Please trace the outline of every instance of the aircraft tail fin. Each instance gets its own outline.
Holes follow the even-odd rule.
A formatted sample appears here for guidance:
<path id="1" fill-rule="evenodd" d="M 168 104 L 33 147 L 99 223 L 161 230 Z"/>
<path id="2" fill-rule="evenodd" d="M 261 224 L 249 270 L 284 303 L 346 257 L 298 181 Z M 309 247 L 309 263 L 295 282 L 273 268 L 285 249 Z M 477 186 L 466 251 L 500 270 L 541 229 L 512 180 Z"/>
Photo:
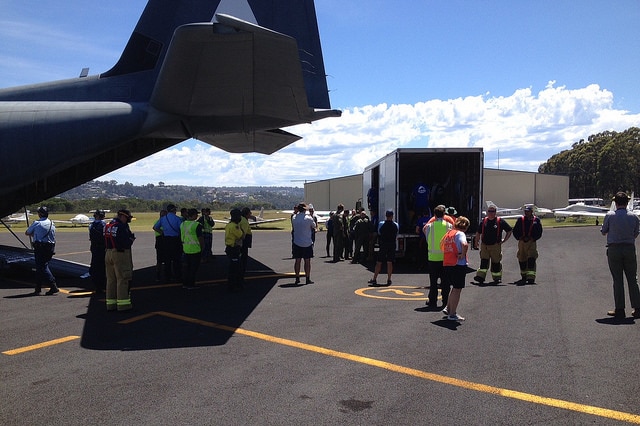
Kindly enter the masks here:
<path id="1" fill-rule="evenodd" d="M 101 78 L 118 76 L 135 73 L 146 73 L 145 84 L 136 87 L 137 96 L 149 98 L 152 92 L 169 47 L 176 31 L 180 27 L 188 24 L 217 22 L 216 14 L 224 14 L 296 39 L 300 65 L 309 106 L 313 108 L 324 109 L 330 108 L 324 65 L 314 4 L 312 0 L 149 0 L 119 60 L 110 70 L 101 74 Z M 219 58 L 221 64 L 225 62 L 225 58 Z"/>
<path id="2" fill-rule="evenodd" d="M 258 216 L 259 219 L 264 219 L 264 207 L 261 207 L 260 212 Z"/>

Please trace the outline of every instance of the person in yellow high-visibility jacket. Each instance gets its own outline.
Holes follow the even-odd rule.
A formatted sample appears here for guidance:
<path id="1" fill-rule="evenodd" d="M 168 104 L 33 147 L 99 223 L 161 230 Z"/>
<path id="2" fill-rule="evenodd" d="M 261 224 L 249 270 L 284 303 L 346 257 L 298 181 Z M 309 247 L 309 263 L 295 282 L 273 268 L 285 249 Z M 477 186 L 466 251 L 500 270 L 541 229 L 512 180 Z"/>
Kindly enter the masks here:
<path id="1" fill-rule="evenodd" d="M 444 219 L 445 213 L 445 207 L 439 204 L 434 210 L 434 214 L 435 220 L 425 225 L 423 229 L 427 245 L 427 258 L 429 267 L 430 287 L 428 294 L 427 306 L 433 309 L 437 308 L 438 285 L 438 281 L 440 281 L 442 303 L 442 308 L 447 306 L 450 288 L 445 281 L 443 265 L 444 254 L 440 246 L 440 242 L 447 232 L 452 228 L 452 224 Z"/>
<path id="2" fill-rule="evenodd" d="M 187 219 L 180 226 L 181 236 L 181 240 L 186 262 L 186 270 L 183 276 L 183 288 L 190 289 L 197 288 L 196 281 L 196 276 L 201 260 L 201 253 L 204 241 L 202 225 L 197 221 L 198 217 L 198 211 L 192 208 L 187 210 Z"/>
<path id="3" fill-rule="evenodd" d="M 230 211 L 230 221 L 225 227 L 225 253 L 227 254 L 229 262 L 228 271 L 228 286 L 230 291 L 242 291 L 243 283 L 242 269 L 240 263 L 241 249 L 244 237 L 244 233 L 240 226 L 242 215 L 240 209 L 234 209 Z"/>

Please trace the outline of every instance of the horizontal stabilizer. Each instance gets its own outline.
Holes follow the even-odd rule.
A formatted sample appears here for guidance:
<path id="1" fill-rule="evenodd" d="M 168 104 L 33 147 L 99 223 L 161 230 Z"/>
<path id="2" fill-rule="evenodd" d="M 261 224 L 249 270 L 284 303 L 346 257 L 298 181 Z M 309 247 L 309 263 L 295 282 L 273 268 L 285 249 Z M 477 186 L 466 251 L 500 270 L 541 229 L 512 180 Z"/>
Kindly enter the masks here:
<path id="1" fill-rule="evenodd" d="M 295 39 L 266 29 L 253 32 L 239 32 L 213 23 L 186 24 L 177 29 L 171 42 L 151 99 L 151 105 L 161 111 L 188 117 L 216 117 L 218 124 L 228 118 L 237 123 L 236 118 L 241 117 L 246 131 L 260 129 L 259 123 L 263 122 L 265 117 L 293 123 L 308 122 L 313 111 L 308 105 Z M 246 28 L 260 28 L 246 22 Z"/>
<path id="2" fill-rule="evenodd" d="M 302 138 L 300 137 L 279 129 L 272 130 L 230 134 L 200 137 L 198 139 L 224 150 L 228 152 L 237 153 L 257 152 L 264 154 L 271 154 Z"/>

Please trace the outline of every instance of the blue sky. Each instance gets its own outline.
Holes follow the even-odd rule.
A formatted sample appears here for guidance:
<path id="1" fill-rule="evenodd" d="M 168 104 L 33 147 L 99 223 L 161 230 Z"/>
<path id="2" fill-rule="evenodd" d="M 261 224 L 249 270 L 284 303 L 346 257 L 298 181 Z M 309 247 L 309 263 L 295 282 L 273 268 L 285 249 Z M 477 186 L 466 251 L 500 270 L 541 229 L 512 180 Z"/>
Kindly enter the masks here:
<path id="1" fill-rule="evenodd" d="M 533 171 L 552 155 L 593 134 L 608 130 L 621 131 L 640 124 L 640 27 L 640 2 L 636 0 L 596 1 L 485 1 L 433 0 L 411 1 L 315 0 L 332 106 L 343 111 L 343 116 L 287 129 L 305 138 L 272 155 L 230 154 L 203 143 L 188 141 L 100 178 L 137 184 L 158 183 L 217 186 L 242 185 L 273 185 L 300 186 L 303 179 L 314 180 L 361 173 L 364 167 L 395 148 L 483 146 L 486 167 Z M 0 0 L 0 87 L 5 87 L 75 77 L 83 67 L 90 67 L 90 75 L 106 71 L 116 62 L 144 7 L 145 0 L 79 1 L 35 1 Z"/>

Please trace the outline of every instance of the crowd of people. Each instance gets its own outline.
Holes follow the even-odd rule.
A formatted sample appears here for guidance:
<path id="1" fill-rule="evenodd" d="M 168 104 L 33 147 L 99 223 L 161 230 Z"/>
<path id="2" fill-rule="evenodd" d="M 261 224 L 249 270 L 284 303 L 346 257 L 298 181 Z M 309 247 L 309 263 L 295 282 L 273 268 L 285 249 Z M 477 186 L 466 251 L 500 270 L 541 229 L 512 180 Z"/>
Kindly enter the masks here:
<path id="1" fill-rule="evenodd" d="M 494 285 L 502 281 L 502 247 L 512 236 L 518 241 L 517 256 L 521 278 L 516 284 L 534 284 L 536 279 L 537 243 L 543 232 L 541 221 L 534 213 L 532 207 L 526 207 L 513 227 L 498 215 L 496 205 L 489 206 L 486 215 L 477 226 L 472 247 L 479 250 L 479 267 L 475 270 L 469 267 L 467 232 L 470 225 L 469 218 L 457 216 L 455 210 L 438 204 L 433 210 L 433 216 L 422 214 L 415 229 L 421 241 L 419 255 L 425 258 L 430 285 L 426 304 L 430 309 L 442 311 L 449 320 L 458 321 L 465 319 L 456 312 L 468 273 L 475 272 L 474 281 L 484 285 L 490 275 Z M 326 256 L 334 263 L 349 259 L 353 264 L 371 262 L 374 267 L 374 276 L 368 281 L 371 286 L 391 286 L 399 227 L 392 210 L 385 211 L 385 220 L 380 220 L 372 209 L 370 218 L 363 209 L 348 211 L 340 203 L 326 222 Z M 186 289 L 198 289 L 197 276 L 199 264 L 214 261 L 212 230 L 215 224 L 210 209 L 182 209 L 179 217 L 175 204 L 168 204 L 154 224 L 156 256 L 156 280 L 167 282 L 181 282 Z M 105 211 L 96 210 L 89 231 L 91 256 L 90 275 L 97 292 L 106 292 L 106 308 L 110 311 L 126 311 L 132 308 L 130 289 L 133 267 L 131 248 L 136 238 L 129 225 L 133 217 L 129 210 L 121 209 L 111 221 L 105 221 Z M 626 208 L 629 198 L 625 192 L 619 192 L 614 199 L 617 208 L 605 216 L 600 232 L 607 237 L 607 259 L 613 282 L 615 308 L 607 313 L 618 319 L 625 318 L 624 278 L 626 277 L 634 318 L 640 318 L 640 293 L 637 281 L 637 267 L 635 241 L 640 233 L 640 219 Z M 225 253 L 229 259 L 227 278 L 229 291 L 242 291 L 252 237 L 250 223 L 251 209 L 232 209 L 224 233 Z M 311 260 L 314 256 L 318 219 L 311 204 L 298 203 L 291 217 L 295 284 L 300 285 L 302 267 L 306 284 L 311 284 Z M 41 206 L 38 210 L 39 219 L 31 224 L 25 232 L 32 239 L 36 268 L 36 282 L 34 295 L 40 295 L 43 285 L 50 287 L 45 295 L 53 295 L 59 292 L 55 278 L 49 268 L 49 262 L 55 252 L 55 225 L 48 217 L 48 209 Z M 387 276 L 386 282 L 378 284 L 378 276 L 385 268 Z M 438 288 L 441 294 L 442 306 L 437 306 Z M 377 242 L 379 250 L 373 250 Z"/>

